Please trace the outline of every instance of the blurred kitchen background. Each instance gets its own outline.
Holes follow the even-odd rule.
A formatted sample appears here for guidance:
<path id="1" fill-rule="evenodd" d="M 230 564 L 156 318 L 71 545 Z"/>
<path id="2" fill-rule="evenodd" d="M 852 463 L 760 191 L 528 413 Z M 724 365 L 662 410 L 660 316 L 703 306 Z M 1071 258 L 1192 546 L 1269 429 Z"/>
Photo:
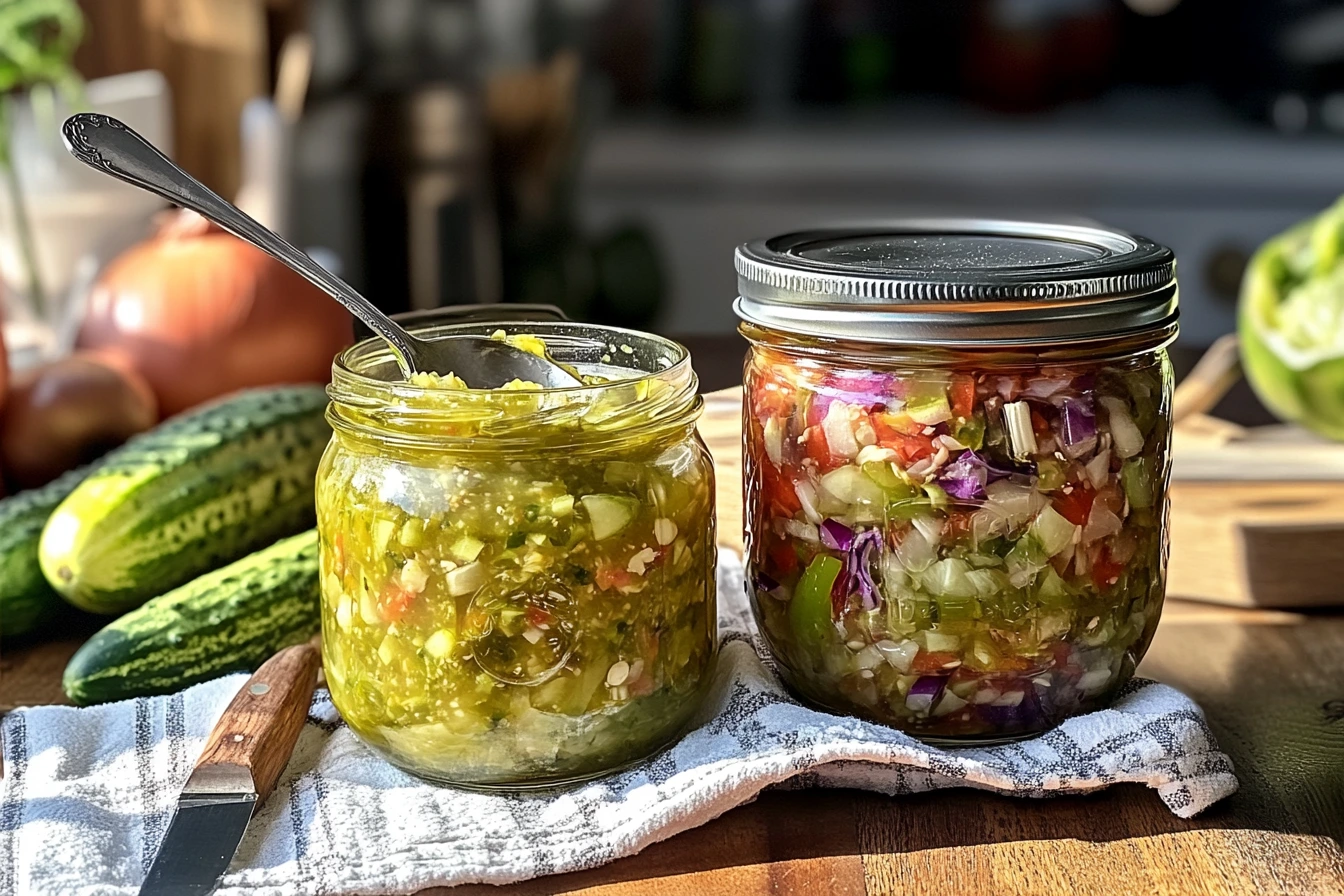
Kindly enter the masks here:
<path id="1" fill-rule="evenodd" d="M 732 332 L 733 247 L 746 239 L 819 224 L 917 214 L 1087 217 L 1144 234 L 1175 248 L 1181 267 L 1184 345 L 1197 348 L 1232 330 L 1240 274 L 1256 245 L 1344 194 L 1344 3 L 1315 0 L 353 0 L 82 0 L 83 30 L 72 63 L 85 84 L 11 95 L 10 142 L 36 248 L 42 302 L 8 301 L 10 354 L 24 350 L 13 330 L 20 305 L 53 328 L 56 342 L 108 260 L 147 234 L 155 201 L 67 163 L 53 132 L 62 107 L 82 104 L 124 117 L 205 181 L 268 221 L 391 311 L 490 301 L 554 303 L 572 316 L 683 335 Z M 7 192 L 0 214 L 0 269 L 11 296 L 28 296 L 32 285 Z M 3 0 L 0 9 L 34 5 L 30 0 Z"/>

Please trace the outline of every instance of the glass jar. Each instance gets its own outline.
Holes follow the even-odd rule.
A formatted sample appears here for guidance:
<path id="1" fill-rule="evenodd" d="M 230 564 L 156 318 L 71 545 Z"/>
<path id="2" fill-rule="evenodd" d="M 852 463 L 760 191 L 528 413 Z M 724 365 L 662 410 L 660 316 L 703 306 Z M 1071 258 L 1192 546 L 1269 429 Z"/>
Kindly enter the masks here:
<path id="1" fill-rule="evenodd" d="M 1172 253 L 1142 238 L 1101 229 L 977 221 L 911 221 L 872 231 L 802 233 L 744 245 L 737 252 L 742 330 L 750 342 L 744 393 L 745 519 L 752 601 L 758 624 L 786 682 L 803 698 L 828 710 L 866 717 L 932 741 L 991 742 L 1033 735 L 1070 716 L 1106 705 L 1132 675 L 1154 634 L 1164 597 L 1172 376 L 1166 349 L 1178 330 Z"/>
<path id="2" fill-rule="evenodd" d="M 589 385 L 575 389 L 471 391 L 417 387 L 400 380 L 386 346 L 379 339 L 360 342 L 334 363 L 329 416 L 335 433 L 317 474 L 317 514 L 321 544 L 324 665 L 333 701 L 353 731 L 387 759 L 415 775 L 452 784 L 514 789 L 576 782 L 642 759 L 678 736 L 701 700 L 716 656 L 714 485 L 710 456 L 694 428 L 702 406 L 687 351 L 671 341 L 629 331 L 564 322 L 430 323 L 412 328 L 427 339 L 505 331 L 540 336 L 556 359 L 577 368 Z"/>

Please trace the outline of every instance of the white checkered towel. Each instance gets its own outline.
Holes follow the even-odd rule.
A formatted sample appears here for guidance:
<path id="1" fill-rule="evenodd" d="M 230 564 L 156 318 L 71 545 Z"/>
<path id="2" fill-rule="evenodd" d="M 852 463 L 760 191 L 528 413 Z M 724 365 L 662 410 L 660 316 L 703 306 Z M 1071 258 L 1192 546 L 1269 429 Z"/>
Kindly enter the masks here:
<path id="1" fill-rule="evenodd" d="M 226 896 L 278 894 L 389 894 L 467 882 L 500 883 L 597 866 L 707 822 L 773 785 L 854 787 L 893 795 L 964 785 L 1032 797 L 1094 791 L 1116 782 L 1145 782 L 1180 817 L 1190 817 L 1237 789 L 1230 760 L 1218 750 L 1199 708 L 1179 691 L 1142 679 L 1131 684 L 1113 708 L 1070 720 L 1038 739 L 1000 747 L 937 749 L 888 728 L 805 708 L 791 699 L 756 651 L 739 560 L 725 554 L 718 573 L 724 650 L 702 721 L 679 743 L 635 769 L 567 791 L 533 796 L 496 796 L 431 786 L 381 762 L 354 738 L 321 691 L 278 788 L 255 817 L 218 892 Z M 0 894 L 135 895 L 169 822 L 176 797 L 214 723 L 245 678 L 233 675 L 166 698 L 143 699 L 89 709 L 47 707 L 15 711 L 2 721 L 5 777 L 0 792 Z"/>

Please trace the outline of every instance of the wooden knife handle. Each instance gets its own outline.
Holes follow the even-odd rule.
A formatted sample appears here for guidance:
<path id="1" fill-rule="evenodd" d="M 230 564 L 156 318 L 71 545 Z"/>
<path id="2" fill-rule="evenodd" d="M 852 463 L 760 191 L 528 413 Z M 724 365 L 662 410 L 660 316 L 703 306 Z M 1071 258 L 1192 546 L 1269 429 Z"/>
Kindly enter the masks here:
<path id="1" fill-rule="evenodd" d="M 239 691 L 213 730 L 193 774 L 218 766 L 242 767 L 250 771 L 260 804 L 269 796 L 288 761 L 307 716 L 321 663 L 321 653 L 312 641 L 283 649 L 264 663 Z"/>
<path id="2" fill-rule="evenodd" d="M 1211 410 L 1240 378 L 1242 374 L 1239 352 L 1239 340 L 1235 334 L 1222 336 L 1210 347 L 1176 389 L 1173 401 L 1173 422 L 1177 423 L 1196 414 L 1203 414 Z"/>

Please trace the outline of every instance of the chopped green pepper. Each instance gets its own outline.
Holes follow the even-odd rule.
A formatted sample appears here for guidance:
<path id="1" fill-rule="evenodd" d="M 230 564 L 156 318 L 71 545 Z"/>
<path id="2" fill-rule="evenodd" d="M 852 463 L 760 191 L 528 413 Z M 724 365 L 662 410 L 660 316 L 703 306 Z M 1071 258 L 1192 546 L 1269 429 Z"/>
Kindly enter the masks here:
<path id="1" fill-rule="evenodd" d="M 844 566 L 839 559 L 826 555 L 819 555 L 812 560 L 803 573 L 794 592 L 789 608 L 790 621 L 796 635 L 813 643 L 824 643 L 828 636 L 828 631 L 833 633 L 831 592 Z"/>

